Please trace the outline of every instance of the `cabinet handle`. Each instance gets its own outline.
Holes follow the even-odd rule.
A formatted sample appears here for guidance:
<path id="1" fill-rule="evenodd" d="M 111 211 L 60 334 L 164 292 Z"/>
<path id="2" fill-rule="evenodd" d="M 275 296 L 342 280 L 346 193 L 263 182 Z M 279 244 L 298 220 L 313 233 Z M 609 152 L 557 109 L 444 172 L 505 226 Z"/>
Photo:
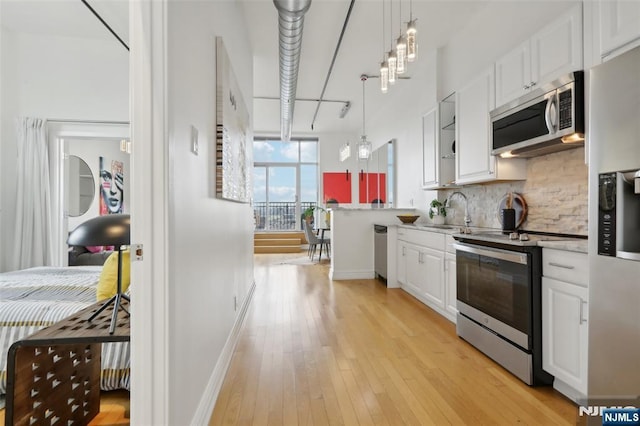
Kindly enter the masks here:
<path id="1" fill-rule="evenodd" d="M 582 324 L 587 322 L 587 321 L 584 317 L 584 306 L 585 306 L 587 302 L 581 299 L 580 298 L 580 303 L 579 320 L 579 324 Z"/>
<path id="2" fill-rule="evenodd" d="M 553 262 L 549 262 L 549 265 L 552 266 L 558 267 L 571 270 L 574 269 L 574 266 L 570 265 L 565 265 Z"/>
<path id="3" fill-rule="evenodd" d="M 418 263 L 422 264 L 423 262 L 423 256 L 422 258 L 423 253 L 421 252 L 417 253 L 419 254 L 418 259 Z"/>
<path id="4" fill-rule="evenodd" d="M 523 89 L 527 90 L 528 88 L 529 90 L 530 86 L 525 84 L 523 87 Z"/>
<path id="5" fill-rule="evenodd" d="M 402 256 L 405 256 L 406 254 L 406 248 L 404 245 L 402 248 Z"/>
<path id="6" fill-rule="evenodd" d="M 536 82 L 530 82 L 529 87 L 532 87 L 536 85 Z"/>

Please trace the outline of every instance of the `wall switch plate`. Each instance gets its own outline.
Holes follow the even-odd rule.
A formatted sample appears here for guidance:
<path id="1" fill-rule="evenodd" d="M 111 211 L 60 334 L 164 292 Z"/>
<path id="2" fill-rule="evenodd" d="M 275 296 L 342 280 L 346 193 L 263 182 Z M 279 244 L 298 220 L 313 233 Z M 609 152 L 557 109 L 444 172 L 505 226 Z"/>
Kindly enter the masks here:
<path id="1" fill-rule="evenodd" d="M 198 130 L 192 125 L 190 126 L 191 130 L 190 141 L 191 148 L 191 152 L 195 155 L 196 155 L 197 157 L 199 148 L 198 145 Z"/>

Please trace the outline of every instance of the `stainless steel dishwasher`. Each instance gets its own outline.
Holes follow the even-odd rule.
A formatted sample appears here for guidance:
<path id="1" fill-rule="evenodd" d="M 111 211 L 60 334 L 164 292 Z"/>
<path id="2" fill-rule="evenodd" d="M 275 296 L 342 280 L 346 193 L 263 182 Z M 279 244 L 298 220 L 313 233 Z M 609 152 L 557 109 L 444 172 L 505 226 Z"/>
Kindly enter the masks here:
<path id="1" fill-rule="evenodd" d="M 376 277 L 381 278 L 386 282 L 387 276 L 387 226 L 383 225 L 374 225 L 374 266 Z"/>

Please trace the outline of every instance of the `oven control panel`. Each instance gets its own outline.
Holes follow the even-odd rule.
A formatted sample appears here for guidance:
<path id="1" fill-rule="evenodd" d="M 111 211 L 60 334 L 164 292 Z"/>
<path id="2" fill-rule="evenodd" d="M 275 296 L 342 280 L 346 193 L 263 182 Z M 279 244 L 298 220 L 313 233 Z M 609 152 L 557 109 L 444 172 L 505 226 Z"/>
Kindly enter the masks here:
<path id="1" fill-rule="evenodd" d="M 611 173 L 604 173 L 599 175 L 599 191 L 598 195 L 599 199 L 598 220 L 598 254 L 608 256 L 616 256 L 616 172 Z"/>

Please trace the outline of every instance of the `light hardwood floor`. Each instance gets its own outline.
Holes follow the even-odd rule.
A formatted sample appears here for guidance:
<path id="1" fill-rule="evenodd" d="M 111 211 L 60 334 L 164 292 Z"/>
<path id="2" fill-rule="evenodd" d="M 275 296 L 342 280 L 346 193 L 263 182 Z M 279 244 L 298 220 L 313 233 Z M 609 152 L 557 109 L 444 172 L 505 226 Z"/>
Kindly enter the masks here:
<path id="1" fill-rule="evenodd" d="M 526 385 L 474 348 L 456 336 L 454 325 L 400 289 L 388 289 L 376 280 L 329 281 L 327 264 L 301 265 L 281 264 L 289 255 L 256 255 L 256 289 L 238 344 L 209 424 L 275 425 L 378 424 L 398 425 L 402 424 L 509 425 L 519 423 L 535 425 L 576 424 L 577 406 L 549 387 L 532 388 Z"/>
<path id="2" fill-rule="evenodd" d="M 122 426 L 130 424 L 129 417 L 129 392 L 125 390 L 117 390 L 119 391 L 101 392 L 101 402 L 100 411 L 96 417 L 89 423 L 89 426 Z M 0 412 L 0 425 L 5 425 L 5 411 L 3 408 Z"/>

